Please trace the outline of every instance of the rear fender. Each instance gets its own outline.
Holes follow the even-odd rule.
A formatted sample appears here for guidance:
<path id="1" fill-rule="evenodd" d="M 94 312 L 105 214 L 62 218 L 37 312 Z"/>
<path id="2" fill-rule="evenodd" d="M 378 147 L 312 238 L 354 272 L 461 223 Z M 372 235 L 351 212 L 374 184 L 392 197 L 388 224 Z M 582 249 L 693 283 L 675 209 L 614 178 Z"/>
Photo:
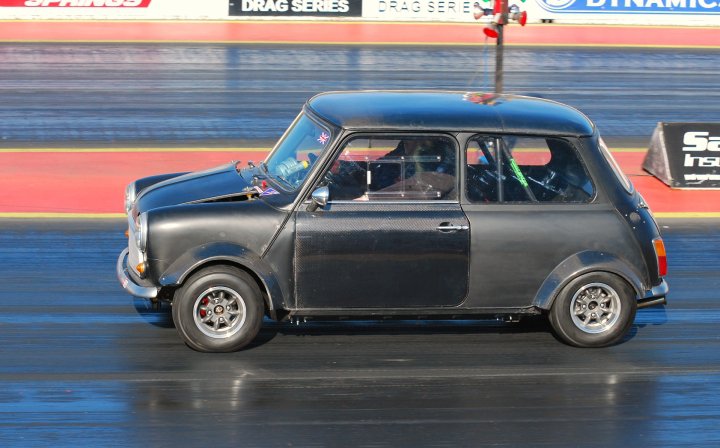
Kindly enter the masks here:
<path id="1" fill-rule="evenodd" d="M 551 308 L 555 298 L 565 285 L 578 276 L 592 272 L 608 272 L 619 276 L 627 281 L 634 289 L 637 297 L 643 297 L 645 289 L 642 283 L 640 275 L 632 269 L 630 265 L 615 255 L 604 252 L 588 251 L 583 251 L 567 258 L 557 266 L 545 280 L 536 294 L 532 304 L 537 308 L 547 310 Z"/>

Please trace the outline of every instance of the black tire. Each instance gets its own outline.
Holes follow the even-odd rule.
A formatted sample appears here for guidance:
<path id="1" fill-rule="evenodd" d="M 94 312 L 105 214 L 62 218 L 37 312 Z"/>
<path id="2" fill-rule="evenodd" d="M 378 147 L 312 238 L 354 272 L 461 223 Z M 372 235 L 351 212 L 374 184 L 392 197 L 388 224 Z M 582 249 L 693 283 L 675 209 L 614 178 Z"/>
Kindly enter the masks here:
<path id="1" fill-rule="evenodd" d="M 193 274 L 175 294 L 172 310 L 172 317 L 179 334 L 186 344 L 195 350 L 203 352 L 230 352 L 238 350 L 248 344 L 255 338 L 261 327 L 264 314 L 264 308 L 261 292 L 257 284 L 251 276 L 242 270 L 228 266 L 212 266 Z"/>
<path id="2" fill-rule="evenodd" d="M 623 339 L 632 327 L 637 309 L 636 295 L 634 289 L 623 279 L 613 274 L 602 272 L 596 272 L 583 275 L 573 280 L 565 286 L 557 296 L 549 313 L 549 320 L 557 336 L 566 343 L 579 347 L 603 347 L 615 344 Z"/>

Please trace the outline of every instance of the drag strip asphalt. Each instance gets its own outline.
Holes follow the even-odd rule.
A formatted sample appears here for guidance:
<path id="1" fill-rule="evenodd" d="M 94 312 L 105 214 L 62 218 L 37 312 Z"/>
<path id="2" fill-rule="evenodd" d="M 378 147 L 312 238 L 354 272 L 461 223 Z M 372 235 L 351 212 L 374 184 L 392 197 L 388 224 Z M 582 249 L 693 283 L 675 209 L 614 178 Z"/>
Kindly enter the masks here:
<path id="1" fill-rule="evenodd" d="M 200 169 L 234 160 L 258 160 L 258 153 L 225 151 L 229 148 L 270 148 L 310 96 L 323 91 L 354 89 L 426 89 L 491 90 L 494 53 L 493 45 L 469 47 L 257 45 L 182 44 L 7 44 L 0 45 L 0 185 L 7 194 L 0 198 L 1 216 L 47 216 L 41 213 L 67 214 L 74 216 L 118 215 L 124 186 L 137 177 L 176 170 Z M 506 52 L 505 88 L 507 92 L 536 95 L 574 105 L 591 117 L 612 146 L 646 147 L 658 121 L 705 122 L 720 116 L 720 90 L 715 89 L 717 50 L 532 48 L 510 46 Z M 656 212 L 707 215 L 720 211 L 717 194 L 675 191 L 669 208 L 663 203 L 666 187 L 640 170 L 639 153 L 619 156 L 631 160 L 633 180 Z M 94 148 L 148 148 L 100 155 L 85 150 Z M 36 152 L 64 147 L 74 153 Z M 199 156 L 189 153 L 194 147 L 207 151 Z M 183 154 L 162 153 L 173 148 L 184 149 Z M 55 199 L 60 191 L 64 200 Z"/>
<path id="2" fill-rule="evenodd" d="M 97 146 L 176 146 L 269 147 L 283 132 L 307 99 L 321 91 L 369 89 L 451 89 L 463 91 L 487 91 L 493 89 L 494 65 L 494 46 L 452 47 L 292 46 L 260 46 L 181 44 L 172 45 L 68 44 L 1 44 L 0 57 L 0 147 Z M 658 121 L 702 122 L 715 120 L 720 114 L 720 91 L 716 88 L 718 51 L 657 49 L 560 49 L 509 47 L 505 53 L 505 89 L 506 93 L 530 94 L 556 100 L 579 108 L 595 121 L 603 135 L 635 139 L 628 146 L 646 146 Z"/>
<path id="3" fill-rule="evenodd" d="M 0 22 L 0 42 L 90 42 L 121 43 L 162 43 L 166 44 L 194 42 L 240 44 L 249 45 L 273 43 L 290 45 L 301 44 L 339 45 L 477 45 L 485 39 L 480 23 L 417 22 L 294 20 L 281 21 L 275 20 L 176 20 L 134 21 L 112 20 L 95 21 L 89 20 L 6 20 Z M 609 47 L 720 48 L 720 35 L 712 26 L 632 26 L 573 24 L 558 25 L 529 24 L 523 28 L 505 35 L 506 45 L 542 46 Z M 398 9 L 406 9 L 406 4 Z"/>
<path id="4" fill-rule="evenodd" d="M 400 446 L 720 446 L 720 231 L 717 220 L 661 220 L 669 258 L 669 306 L 640 310 L 629 339 L 616 347 L 594 350 L 575 349 L 557 342 L 544 322 L 381 322 L 288 324 L 267 322 L 255 345 L 241 352 L 219 355 L 199 354 L 182 345 L 166 314 L 145 310 L 119 287 L 114 270 L 118 253 L 126 246 L 123 218 L 100 220 L 0 220 L 0 403 L 0 446 L 231 446 L 253 447 Z M 3 44 L 0 48 L 0 148 L 187 147 L 270 147 L 311 95 L 326 90 L 394 88 L 490 90 L 493 50 L 475 47 L 260 46 L 207 45 Z M 602 133 L 635 148 L 646 144 L 657 121 L 713 121 L 720 115 L 720 92 L 717 88 L 717 51 L 536 49 L 513 47 L 506 50 L 506 90 L 513 93 L 534 93 L 578 107 L 596 121 Z M 167 170 L 158 162 L 146 168 L 157 173 Z M 0 176 L 15 175 L 0 162 Z"/>
<path id="5" fill-rule="evenodd" d="M 0 221 L 0 358 L 0 446 L 106 446 L 120 440 L 125 446 L 241 446 L 246 447 L 395 446 L 716 446 L 720 441 L 720 341 L 717 330 L 720 322 L 720 232 L 715 221 L 661 221 L 669 257 L 671 294 L 667 308 L 640 309 L 629 339 L 614 347 L 596 350 L 571 348 L 557 341 L 542 321 L 514 323 L 475 321 L 449 322 L 362 322 L 289 324 L 267 322 L 257 341 L 250 349 L 230 354 L 200 354 L 183 345 L 164 312 L 136 311 L 133 299 L 122 291 L 113 273 L 117 254 L 125 246 L 123 221 Z"/>

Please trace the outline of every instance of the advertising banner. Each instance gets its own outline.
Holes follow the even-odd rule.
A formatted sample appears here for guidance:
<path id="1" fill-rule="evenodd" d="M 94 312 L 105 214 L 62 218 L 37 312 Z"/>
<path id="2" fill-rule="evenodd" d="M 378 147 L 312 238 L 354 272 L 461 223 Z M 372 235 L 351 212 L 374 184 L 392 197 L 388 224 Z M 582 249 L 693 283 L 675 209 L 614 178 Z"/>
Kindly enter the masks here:
<path id="1" fill-rule="evenodd" d="M 289 17 L 363 17 L 363 0 L 229 0 L 229 16 L 254 16 Z"/>
<path id="2" fill-rule="evenodd" d="M 425 22 L 455 22 L 478 23 L 473 17 L 473 5 L 476 0 L 185 0 L 0 0 L 0 20 L 124 20 L 234 20 L 311 18 L 316 19 L 341 20 L 348 18 L 372 21 Z M 516 4 L 528 13 L 528 23 L 547 21 L 578 24 L 607 23 L 614 24 L 716 26 L 720 18 L 720 0 L 526 0 L 510 0 L 510 4 Z M 491 3 L 480 0 L 481 7 L 490 7 Z M 487 22 L 490 17 L 483 17 L 479 22 Z"/>
<path id="3" fill-rule="evenodd" d="M 689 14 L 706 15 L 711 14 L 715 15 L 720 14 L 720 3 L 716 0 L 536 0 L 537 4 L 546 11 L 561 14 L 575 14 L 579 13 L 602 14 Z"/>
<path id="4" fill-rule="evenodd" d="M 720 123 L 664 123 L 660 122 L 653 133 L 649 150 L 643 163 L 643 168 L 671 187 L 676 188 L 689 188 L 720 189 Z"/>
<path id="5" fill-rule="evenodd" d="M 473 13 L 473 5 L 476 0 L 364 0 L 364 17 L 385 20 L 421 20 L 444 21 L 457 21 L 474 22 Z"/>
<path id="6" fill-rule="evenodd" d="M 67 0 L 0 0 L 0 19 L 43 20 L 72 20 L 76 19 L 89 20 L 121 20 L 125 19 L 134 20 L 180 19 L 200 20 L 207 19 L 228 19 L 227 5 L 229 0 Z"/>
<path id="7" fill-rule="evenodd" d="M 96 8 L 101 7 L 110 8 L 148 8 L 152 0 L 0 0 L 0 7 L 15 7 L 38 8 Z"/>

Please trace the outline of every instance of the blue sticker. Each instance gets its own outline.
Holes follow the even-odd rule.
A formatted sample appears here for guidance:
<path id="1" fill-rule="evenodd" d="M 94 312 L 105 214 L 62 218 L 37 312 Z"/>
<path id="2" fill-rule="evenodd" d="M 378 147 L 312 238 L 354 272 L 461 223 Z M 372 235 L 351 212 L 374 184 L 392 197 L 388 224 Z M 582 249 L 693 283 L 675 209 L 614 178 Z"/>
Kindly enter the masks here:
<path id="1" fill-rule="evenodd" d="M 272 188 L 268 188 L 262 192 L 261 195 L 262 196 L 266 196 L 279 194 L 279 192 L 278 192 Z"/>

